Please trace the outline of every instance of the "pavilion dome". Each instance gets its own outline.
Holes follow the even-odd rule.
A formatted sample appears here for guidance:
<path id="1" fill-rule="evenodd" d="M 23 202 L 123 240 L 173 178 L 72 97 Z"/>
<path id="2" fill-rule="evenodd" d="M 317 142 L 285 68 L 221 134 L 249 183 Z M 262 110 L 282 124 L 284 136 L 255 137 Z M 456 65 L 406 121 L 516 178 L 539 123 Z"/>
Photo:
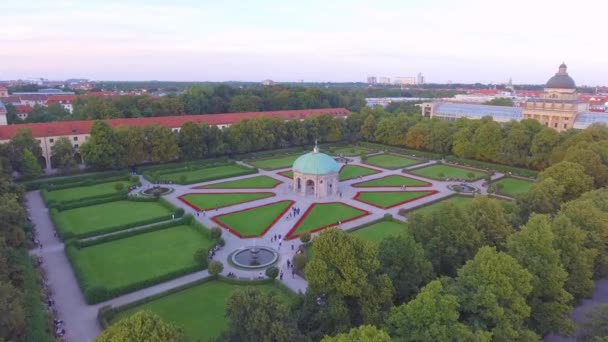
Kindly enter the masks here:
<path id="1" fill-rule="evenodd" d="M 333 158 L 326 154 L 319 152 L 317 147 L 314 151 L 301 156 L 295 161 L 292 168 L 294 172 L 299 172 L 303 174 L 321 175 L 326 174 L 339 172 L 340 166 Z"/>
<path id="2" fill-rule="evenodd" d="M 545 86 L 545 88 L 556 89 L 577 89 L 574 80 L 568 75 L 567 70 L 567 66 L 563 63 L 559 66 L 559 71 L 552 77 L 548 81 Z"/>

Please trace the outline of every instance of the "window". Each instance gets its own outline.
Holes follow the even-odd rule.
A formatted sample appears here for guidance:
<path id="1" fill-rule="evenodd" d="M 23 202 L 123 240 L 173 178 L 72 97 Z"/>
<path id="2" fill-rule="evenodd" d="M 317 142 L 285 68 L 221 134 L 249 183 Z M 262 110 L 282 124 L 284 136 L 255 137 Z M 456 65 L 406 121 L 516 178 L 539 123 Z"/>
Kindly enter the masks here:
<path id="1" fill-rule="evenodd" d="M 51 137 L 49 140 L 50 143 L 53 143 L 54 141 L 53 137 L 52 139 Z"/>
<path id="2" fill-rule="evenodd" d="M 556 123 L 558 122 L 554 123 L 554 127 L 557 128 L 558 127 L 558 123 Z"/>
<path id="3" fill-rule="evenodd" d="M 73 137 L 74 142 L 75 141 L 78 141 L 78 137 L 74 136 L 76 137 Z"/>
<path id="4" fill-rule="evenodd" d="M 74 147 L 77 148 L 80 146 L 77 144 L 75 144 Z"/>
<path id="5" fill-rule="evenodd" d="M 563 124 L 563 128 L 566 129 L 567 128 L 567 124 Z"/>

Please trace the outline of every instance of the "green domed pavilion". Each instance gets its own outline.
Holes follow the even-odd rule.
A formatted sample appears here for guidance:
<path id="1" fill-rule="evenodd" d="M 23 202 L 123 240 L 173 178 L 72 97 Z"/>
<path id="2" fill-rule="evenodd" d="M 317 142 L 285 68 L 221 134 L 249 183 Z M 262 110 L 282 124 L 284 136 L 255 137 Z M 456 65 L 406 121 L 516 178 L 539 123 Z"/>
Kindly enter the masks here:
<path id="1" fill-rule="evenodd" d="M 292 167 L 293 173 L 293 188 L 296 193 L 317 197 L 325 197 L 335 195 L 338 190 L 340 165 L 329 155 L 319 152 L 319 149 L 316 145 L 312 152 L 306 154 L 299 157 L 294 163 Z"/>

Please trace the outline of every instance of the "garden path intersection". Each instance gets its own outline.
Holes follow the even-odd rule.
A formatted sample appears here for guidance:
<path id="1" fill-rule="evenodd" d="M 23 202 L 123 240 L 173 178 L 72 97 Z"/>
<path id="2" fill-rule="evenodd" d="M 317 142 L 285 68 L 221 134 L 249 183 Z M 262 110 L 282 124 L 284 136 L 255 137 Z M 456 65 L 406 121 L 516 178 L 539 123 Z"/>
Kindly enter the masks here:
<path id="1" fill-rule="evenodd" d="M 266 205 L 280 201 L 293 201 L 292 206 L 273 222 L 262 235 L 254 238 L 242 238 L 227 229 L 223 229 L 224 247 L 217 251 L 213 259 L 221 261 L 224 266 L 222 274 L 234 273 L 238 279 L 256 279 L 264 270 L 245 270 L 234 266 L 227 260 L 234 250 L 254 245 L 270 247 L 279 253 L 279 259 L 276 265 L 284 274 L 281 282 L 294 292 L 305 292 L 307 285 L 306 281 L 297 275 L 293 276 L 291 270 L 287 266 L 287 260 L 291 259 L 301 243 L 297 238 L 281 241 L 272 241 L 273 236 L 288 237 L 299 221 L 313 204 L 339 202 L 369 213 L 352 220 L 345 219 L 338 227 L 347 230 L 381 219 L 386 214 L 391 214 L 395 219 L 404 220 L 398 211 L 425 205 L 453 195 L 455 191 L 449 190 L 448 185 L 456 185 L 462 182 L 433 180 L 401 171 L 433 165 L 437 161 L 431 161 L 402 168 L 389 170 L 361 163 L 360 158 L 353 158 L 349 165 L 362 166 L 375 169 L 380 172 L 340 182 L 339 187 L 340 194 L 321 198 L 310 197 L 292 192 L 290 179 L 278 174 L 290 168 L 268 171 L 260 169 L 258 173 L 189 185 L 171 185 L 175 191 L 163 197 L 177 207 L 182 208 L 196 220 L 209 228 L 219 225 L 213 221 L 214 217 Z M 31 250 L 31 254 L 41 256 L 48 281 L 53 293 L 58 317 L 66 323 L 66 341 L 73 342 L 90 341 L 102 331 L 97 321 L 97 315 L 99 308 L 107 306 L 117 307 L 209 277 L 207 271 L 196 272 L 152 286 L 94 305 L 87 306 L 69 261 L 64 252 L 64 245 L 56 236 L 47 210 L 38 191 L 27 193 L 27 207 L 43 247 L 39 249 Z M 353 184 L 385 177 L 392 175 L 399 175 L 429 183 L 423 186 L 409 187 L 404 191 L 433 191 L 432 193 L 406 201 L 386 209 L 355 199 L 359 192 L 385 192 L 403 191 L 398 187 L 352 187 Z M 272 192 L 274 196 L 208 210 L 197 215 L 197 211 L 179 198 L 186 194 L 202 194 L 259 193 Z M 282 183 L 272 188 L 242 188 L 222 189 L 216 188 L 200 189 L 201 186 L 245 179 L 260 176 L 271 177 Z M 487 195 L 487 188 L 482 187 L 482 179 L 469 183 Z M 140 176 L 143 188 L 153 186 Z M 300 208 L 300 215 L 293 216 L 291 208 Z M 505 175 L 494 172 L 492 179 L 499 179 Z"/>

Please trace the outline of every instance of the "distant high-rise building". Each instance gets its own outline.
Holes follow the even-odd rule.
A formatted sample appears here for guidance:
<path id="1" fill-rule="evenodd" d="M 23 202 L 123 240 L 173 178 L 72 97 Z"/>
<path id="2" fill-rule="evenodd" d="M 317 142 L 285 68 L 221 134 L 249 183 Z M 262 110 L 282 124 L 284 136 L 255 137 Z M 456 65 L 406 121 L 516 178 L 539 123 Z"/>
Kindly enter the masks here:
<path id="1" fill-rule="evenodd" d="M 388 77 L 379 77 L 378 82 L 381 84 L 391 84 L 391 79 Z"/>
<path id="2" fill-rule="evenodd" d="M 395 77 L 394 80 L 394 84 L 405 85 L 415 85 L 416 83 L 416 78 L 414 77 Z"/>
<path id="3" fill-rule="evenodd" d="M 270 86 L 274 85 L 274 81 L 269 79 L 262 81 L 262 85 L 266 86 Z"/>
<path id="4" fill-rule="evenodd" d="M 377 77 L 373 76 L 368 76 L 367 79 L 367 83 L 370 84 L 377 84 Z"/>
<path id="5" fill-rule="evenodd" d="M 417 78 L 417 84 L 420 85 L 424 84 L 425 82 L 425 78 L 422 73 L 418 73 Z"/>

